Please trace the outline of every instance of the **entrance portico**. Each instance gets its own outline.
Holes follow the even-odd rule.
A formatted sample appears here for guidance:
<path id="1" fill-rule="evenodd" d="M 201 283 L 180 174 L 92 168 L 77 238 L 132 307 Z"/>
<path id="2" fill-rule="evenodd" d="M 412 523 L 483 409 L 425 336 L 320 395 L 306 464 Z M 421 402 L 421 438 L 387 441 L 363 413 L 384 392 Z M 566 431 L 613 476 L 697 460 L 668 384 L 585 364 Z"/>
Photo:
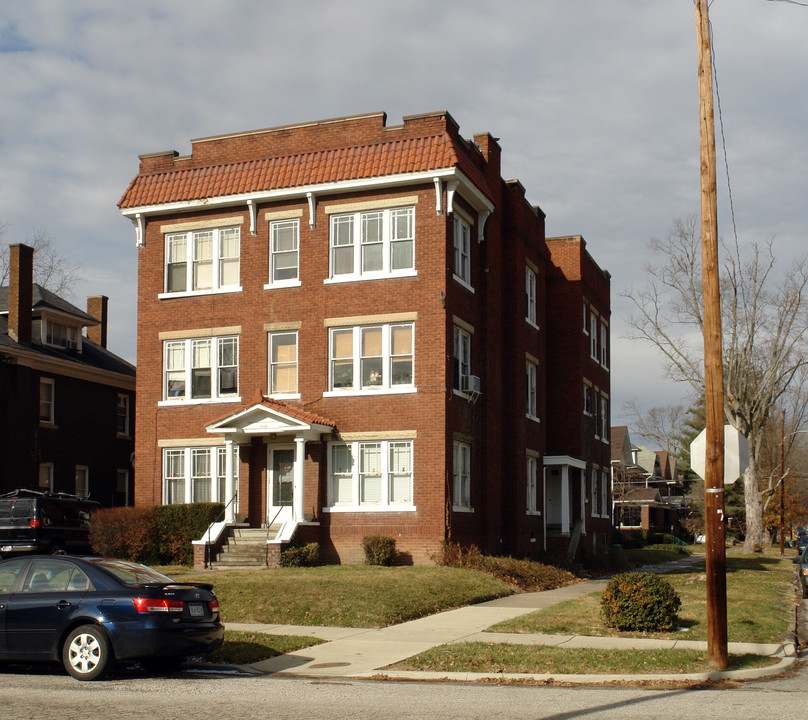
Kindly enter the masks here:
<path id="1" fill-rule="evenodd" d="M 234 445 L 252 444 L 254 438 L 261 437 L 267 444 L 267 501 L 264 515 L 266 524 L 276 521 L 283 522 L 290 533 L 304 518 L 304 497 L 306 441 L 320 442 L 323 435 L 330 436 L 334 429 L 334 423 L 283 402 L 267 398 L 206 427 L 206 432 L 223 436 L 227 449 L 225 471 L 225 523 L 235 524 L 238 489 L 235 487 L 232 449 Z"/>

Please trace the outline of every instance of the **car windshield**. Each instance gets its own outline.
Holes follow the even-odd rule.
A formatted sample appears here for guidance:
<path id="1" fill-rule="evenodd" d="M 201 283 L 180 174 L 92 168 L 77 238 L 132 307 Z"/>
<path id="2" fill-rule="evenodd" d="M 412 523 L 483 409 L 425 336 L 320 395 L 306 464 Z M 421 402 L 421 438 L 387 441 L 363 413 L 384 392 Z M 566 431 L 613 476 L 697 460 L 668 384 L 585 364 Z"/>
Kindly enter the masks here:
<path id="1" fill-rule="evenodd" d="M 92 559 L 90 562 L 105 569 L 123 582 L 129 584 L 156 583 L 173 583 L 174 581 L 169 577 L 153 569 L 141 564 L 123 560 L 107 559 Z"/>

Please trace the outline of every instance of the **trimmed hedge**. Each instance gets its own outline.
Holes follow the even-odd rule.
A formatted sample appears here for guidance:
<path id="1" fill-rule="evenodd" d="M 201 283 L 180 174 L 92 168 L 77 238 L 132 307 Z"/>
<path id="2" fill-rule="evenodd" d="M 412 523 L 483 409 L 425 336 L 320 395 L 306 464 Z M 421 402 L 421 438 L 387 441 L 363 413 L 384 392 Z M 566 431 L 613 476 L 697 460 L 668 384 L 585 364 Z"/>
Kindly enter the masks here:
<path id="1" fill-rule="evenodd" d="M 320 548 L 319 543 L 313 542 L 302 546 L 293 546 L 288 548 L 280 553 L 280 567 L 312 567 L 320 564 L 319 558 Z"/>
<path id="2" fill-rule="evenodd" d="M 91 520 L 89 535 L 90 544 L 94 552 L 100 555 L 125 559 L 150 564 L 176 564 L 191 565 L 193 561 L 193 549 L 191 541 L 201 538 L 210 524 L 222 516 L 223 503 L 193 503 L 145 507 L 130 507 L 102 509 L 94 513 Z"/>
<path id="3" fill-rule="evenodd" d="M 394 538 L 381 535 L 371 535 L 363 537 L 362 544 L 366 559 L 365 561 L 367 565 L 386 566 L 393 565 L 396 554 Z"/>
<path id="4" fill-rule="evenodd" d="M 621 630 L 628 630 L 654 632 L 671 630 L 676 626 L 681 602 L 672 585 L 662 577 L 649 573 L 630 572 L 616 575 L 609 581 L 601 596 L 601 613 L 606 626 Z"/>

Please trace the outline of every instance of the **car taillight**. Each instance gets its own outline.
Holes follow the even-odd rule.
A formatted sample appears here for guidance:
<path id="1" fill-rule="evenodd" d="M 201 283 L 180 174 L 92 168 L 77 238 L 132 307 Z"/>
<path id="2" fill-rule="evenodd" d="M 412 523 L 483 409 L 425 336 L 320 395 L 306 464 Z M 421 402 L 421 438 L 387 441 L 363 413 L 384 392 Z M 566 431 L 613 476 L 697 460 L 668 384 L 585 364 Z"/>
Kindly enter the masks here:
<path id="1" fill-rule="evenodd" d="M 802 573 L 804 576 L 808 576 L 808 568 L 804 568 L 802 571 Z"/>
<path id="2" fill-rule="evenodd" d="M 40 520 L 35 518 L 30 520 L 29 525 L 30 528 L 39 528 L 40 526 Z"/>
<path id="3" fill-rule="evenodd" d="M 183 606 L 183 602 L 179 600 L 168 599 L 164 598 L 149 598 L 137 597 L 133 599 L 136 610 L 140 613 L 161 613 L 182 612 Z"/>
<path id="4" fill-rule="evenodd" d="M 209 602 L 209 605 L 211 614 L 218 613 L 219 611 L 219 602 L 218 600 L 214 600 Z"/>

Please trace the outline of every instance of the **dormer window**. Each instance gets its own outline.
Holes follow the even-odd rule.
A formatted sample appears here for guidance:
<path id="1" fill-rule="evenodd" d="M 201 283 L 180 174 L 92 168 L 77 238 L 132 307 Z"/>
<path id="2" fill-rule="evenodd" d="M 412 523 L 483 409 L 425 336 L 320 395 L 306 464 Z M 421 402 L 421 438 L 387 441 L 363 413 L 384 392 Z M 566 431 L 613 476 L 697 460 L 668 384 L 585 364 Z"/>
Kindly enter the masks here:
<path id="1" fill-rule="evenodd" d="M 79 328 L 75 326 L 71 326 L 49 320 L 44 320 L 44 333 L 43 342 L 48 345 L 73 350 L 79 349 Z"/>

